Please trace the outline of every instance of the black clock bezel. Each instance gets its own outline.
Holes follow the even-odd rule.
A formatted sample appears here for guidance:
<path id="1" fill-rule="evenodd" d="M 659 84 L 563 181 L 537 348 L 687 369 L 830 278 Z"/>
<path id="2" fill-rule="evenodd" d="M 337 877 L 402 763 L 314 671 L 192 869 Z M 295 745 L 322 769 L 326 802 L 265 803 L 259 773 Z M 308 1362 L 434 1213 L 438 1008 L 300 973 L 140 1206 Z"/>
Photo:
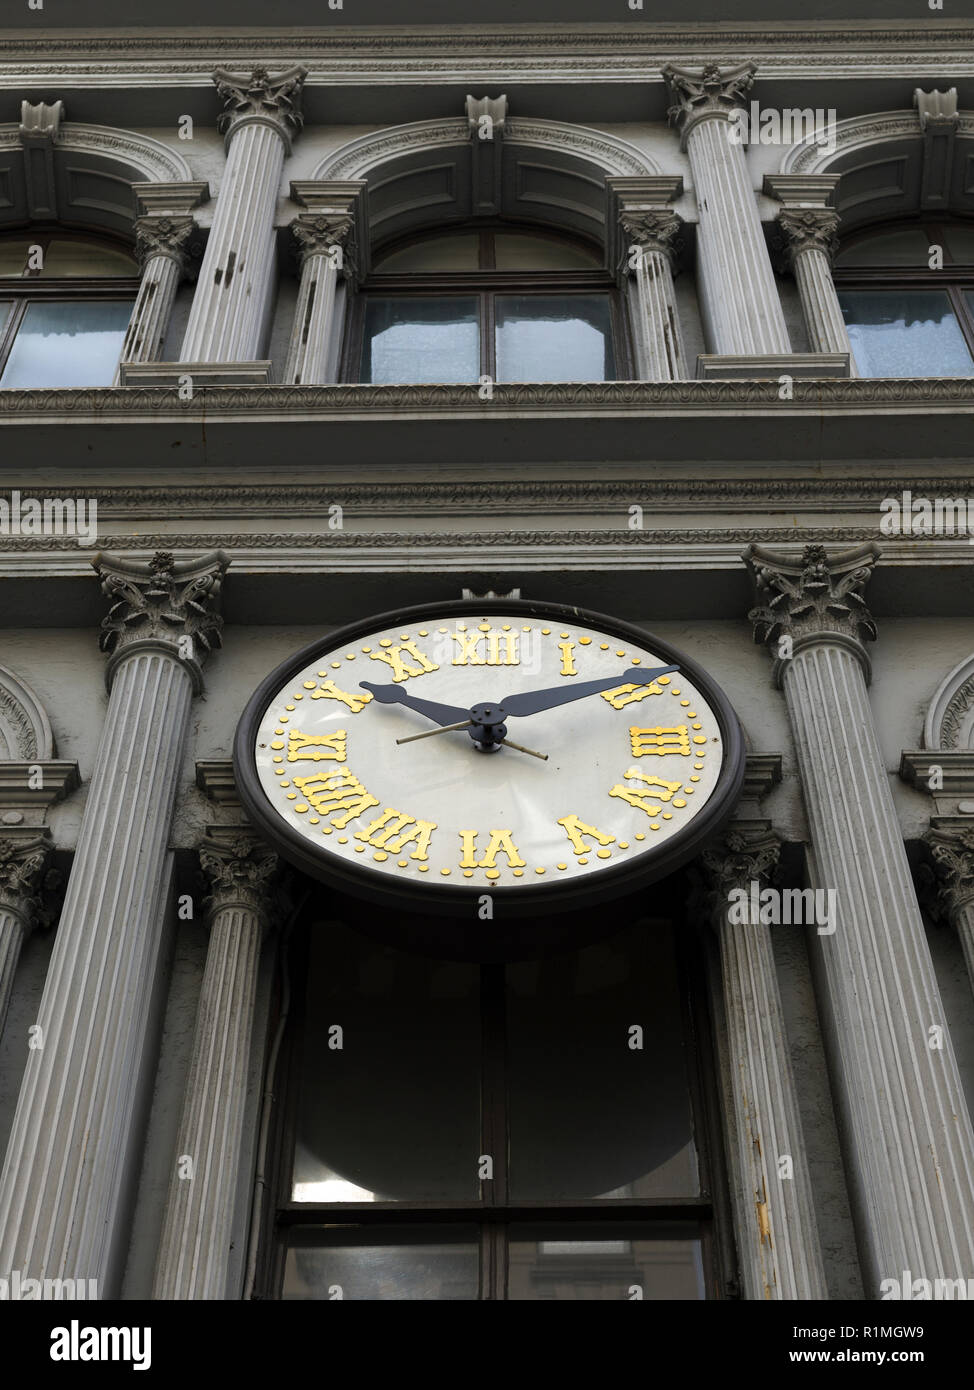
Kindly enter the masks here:
<path id="1" fill-rule="evenodd" d="M 667 876 L 696 856 L 732 813 L 742 790 L 745 771 L 745 744 L 740 722 L 726 694 L 696 662 L 643 628 L 591 610 L 533 600 L 492 599 L 427 603 L 372 615 L 342 627 L 304 647 L 276 667 L 257 687 L 242 713 L 234 739 L 233 764 L 239 798 L 255 828 L 275 846 L 286 860 L 315 878 L 353 896 L 393 910 L 468 918 L 484 893 L 490 893 L 496 914 L 508 917 L 548 916 L 561 910 L 573 912 L 632 892 Z M 300 671 L 323 656 L 383 629 L 402 627 L 439 618 L 488 617 L 496 613 L 592 627 L 608 635 L 655 651 L 669 664 L 677 664 L 705 698 L 718 721 L 723 745 L 722 765 L 714 791 L 688 825 L 659 845 L 626 862 L 594 870 L 584 878 L 504 887 L 482 883 L 446 884 L 439 879 L 429 884 L 396 880 L 366 864 L 340 858 L 323 844 L 318 848 L 286 823 L 266 796 L 256 769 L 256 735 L 272 700 Z"/>

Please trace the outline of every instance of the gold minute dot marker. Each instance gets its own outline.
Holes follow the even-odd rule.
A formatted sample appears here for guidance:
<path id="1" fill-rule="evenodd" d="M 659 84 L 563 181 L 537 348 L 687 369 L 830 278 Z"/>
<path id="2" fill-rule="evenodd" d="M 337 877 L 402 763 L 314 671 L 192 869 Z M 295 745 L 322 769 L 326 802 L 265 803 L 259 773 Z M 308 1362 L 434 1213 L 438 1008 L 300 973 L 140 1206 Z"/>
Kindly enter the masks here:
<path id="1" fill-rule="evenodd" d="M 485 872 L 485 876 L 489 879 L 493 880 L 499 878 L 500 874 L 500 870 L 496 869 L 487 869 Z"/>
<path id="2" fill-rule="evenodd" d="M 563 871 L 568 867 L 566 863 L 558 863 L 556 866 L 558 870 Z"/>
<path id="3" fill-rule="evenodd" d="M 588 636 L 584 636 L 579 638 L 579 645 L 587 646 L 591 644 L 592 638 Z"/>
<path id="4" fill-rule="evenodd" d="M 606 651 L 609 650 L 609 643 L 601 643 L 600 646 L 600 650 Z"/>
<path id="5" fill-rule="evenodd" d="M 650 830 L 657 831 L 661 828 L 659 822 L 650 822 Z"/>
<path id="6" fill-rule="evenodd" d="M 646 838 L 644 832 L 637 832 L 634 838 L 638 841 L 642 841 Z"/>
<path id="7" fill-rule="evenodd" d="M 445 867 L 440 870 L 441 875 L 445 877 L 450 875 L 451 870 Z"/>
<path id="8" fill-rule="evenodd" d="M 537 875 L 543 875 L 546 871 L 544 867 L 537 867 L 535 871 Z"/>
<path id="9" fill-rule="evenodd" d="M 611 851 L 606 848 L 602 848 L 597 851 L 597 857 L 601 859 L 607 859 L 611 857 Z"/>
<path id="10" fill-rule="evenodd" d="M 469 869 L 465 869 L 463 872 L 464 877 L 469 878 L 473 877 L 474 870 Z"/>
<path id="11" fill-rule="evenodd" d="M 661 817 L 665 820 L 672 820 L 672 813 L 668 812 L 664 812 Z"/>
<path id="12" fill-rule="evenodd" d="M 397 866 L 402 869 L 408 867 L 408 864 L 406 860 L 397 861 Z"/>
<path id="13" fill-rule="evenodd" d="M 518 868 L 513 871 L 515 877 L 523 877 L 523 869 Z M 467 872 L 472 872 L 471 870 Z"/>
<path id="14" fill-rule="evenodd" d="M 542 635 L 550 635 L 552 629 L 548 628 L 541 628 Z"/>
<path id="15" fill-rule="evenodd" d="M 357 844 L 354 847 L 355 852 L 360 854 L 365 852 L 365 846 Z"/>
<path id="16" fill-rule="evenodd" d="M 625 850 L 629 848 L 629 843 L 624 841 L 619 841 L 619 850 Z"/>
<path id="17" fill-rule="evenodd" d="M 385 862 L 388 858 L 388 854 L 382 851 L 377 851 L 373 856 L 374 862 Z"/>

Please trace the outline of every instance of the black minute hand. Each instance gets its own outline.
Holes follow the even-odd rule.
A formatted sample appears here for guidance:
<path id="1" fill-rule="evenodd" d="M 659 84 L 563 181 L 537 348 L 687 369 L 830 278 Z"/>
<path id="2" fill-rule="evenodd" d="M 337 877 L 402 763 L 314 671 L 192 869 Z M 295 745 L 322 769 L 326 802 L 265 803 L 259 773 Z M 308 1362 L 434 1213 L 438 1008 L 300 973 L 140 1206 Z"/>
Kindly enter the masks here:
<path id="1" fill-rule="evenodd" d="M 387 704 L 398 703 L 415 710 L 438 724 L 443 725 L 469 720 L 469 710 L 411 697 L 397 684 L 380 685 L 360 680 L 359 685 L 370 692 L 377 701 Z"/>
<path id="2" fill-rule="evenodd" d="M 678 671 L 680 667 L 672 665 L 649 670 L 638 668 L 630 668 L 621 674 L 568 687 L 561 686 L 513 695 L 504 699 L 501 704 L 504 716 L 523 717 L 574 701 L 589 695 L 610 690 L 625 684 L 645 685 L 662 675 Z"/>

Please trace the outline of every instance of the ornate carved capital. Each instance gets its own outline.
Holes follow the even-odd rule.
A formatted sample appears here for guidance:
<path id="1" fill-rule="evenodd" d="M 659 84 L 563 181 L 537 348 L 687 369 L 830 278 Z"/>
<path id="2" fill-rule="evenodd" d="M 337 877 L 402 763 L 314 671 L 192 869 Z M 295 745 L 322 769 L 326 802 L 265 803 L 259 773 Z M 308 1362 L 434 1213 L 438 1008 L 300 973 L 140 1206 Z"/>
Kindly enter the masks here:
<path id="1" fill-rule="evenodd" d="M 136 256 L 140 271 L 144 272 L 147 261 L 155 256 L 163 256 L 175 260 L 180 269 L 180 274 L 185 274 L 188 266 L 188 245 L 195 226 L 193 218 L 189 216 L 181 217 L 145 215 L 137 218 L 134 224 L 136 239 Z"/>
<path id="2" fill-rule="evenodd" d="M 244 828 L 211 828 L 198 850 L 202 870 L 211 888 L 203 904 L 210 921 L 222 908 L 243 907 L 255 912 L 265 930 L 276 917 L 279 898 L 271 894 L 270 887 L 279 867 L 279 857 L 267 844 Z"/>
<path id="3" fill-rule="evenodd" d="M 157 552 L 148 563 L 98 553 L 92 562 L 101 579 L 103 592 L 113 603 L 101 626 L 100 649 L 110 655 L 108 674 L 109 685 L 119 661 L 134 651 L 160 647 L 188 667 L 197 694 L 202 687 L 201 666 L 206 654 L 221 645 L 222 618 L 217 610 L 224 576 L 229 562 L 224 553 L 216 550 L 191 561 L 176 562 L 170 552 Z"/>
<path id="4" fill-rule="evenodd" d="M 256 67 L 250 76 L 237 76 L 220 67 L 213 72 L 213 79 L 225 109 L 218 119 L 217 129 L 229 137 L 245 124 L 261 123 L 270 125 L 280 133 L 289 147 L 292 133 L 297 134 L 304 124 L 300 107 L 302 87 L 308 71 L 303 66 L 296 66 L 273 78 L 266 68 Z"/>
<path id="5" fill-rule="evenodd" d="M 773 878 L 780 859 L 781 841 L 769 825 L 736 825 L 732 824 L 723 836 L 702 852 L 699 863 L 718 900 L 724 901 L 730 890 L 748 885 L 751 881 L 768 882 Z"/>
<path id="6" fill-rule="evenodd" d="M 50 835 L 46 832 L 21 835 L 7 831 L 0 831 L 0 907 L 18 916 L 28 930 L 35 924 L 45 926 L 49 925 L 53 915 L 42 899 L 43 889 L 54 887 L 60 876 L 55 871 L 45 872 L 51 851 Z"/>
<path id="7" fill-rule="evenodd" d="M 715 63 L 706 65 L 700 73 L 668 63 L 661 71 L 673 101 L 667 112 L 669 120 L 680 130 L 684 145 L 692 128 L 702 119 L 717 117 L 727 118 L 734 109 L 745 104 L 757 70 L 756 65 L 748 62 L 731 69 L 722 69 Z"/>
<path id="8" fill-rule="evenodd" d="M 824 208 L 784 209 L 777 216 L 778 244 L 775 248 L 781 260 L 791 267 L 797 256 L 808 250 L 820 250 L 831 260 L 838 246 L 837 230 L 839 223 L 839 215 L 834 209 Z"/>
<path id="9" fill-rule="evenodd" d="M 861 593 L 869 579 L 880 549 L 872 543 L 830 557 L 822 544 L 805 546 L 799 562 L 758 546 L 750 546 L 743 557 L 753 575 L 758 598 L 767 600 L 747 614 L 754 626 L 756 643 L 779 644 L 775 672 L 779 684 L 787 658 L 780 649 L 781 638 L 790 638 L 790 657 L 797 655 L 801 647 L 822 641 L 852 649 L 862 664 L 868 680 L 869 664 L 862 641 L 876 639 L 876 627 Z"/>
<path id="10" fill-rule="evenodd" d="M 298 249 L 299 260 L 302 265 L 310 256 L 321 255 L 335 257 L 338 266 L 348 278 L 354 277 L 355 219 L 351 214 L 337 213 L 310 212 L 300 214 L 290 226 Z M 336 256 L 335 247 L 340 249 L 340 256 Z"/>
<path id="11" fill-rule="evenodd" d="M 936 876 L 937 904 L 951 922 L 963 908 L 974 902 L 974 827 L 952 831 L 936 828 L 930 830 L 923 836 L 932 856 Z"/>
<path id="12" fill-rule="evenodd" d="M 670 209 L 658 208 L 635 211 L 624 210 L 620 215 L 620 224 L 630 246 L 637 245 L 645 251 L 655 251 L 664 254 L 672 263 L 681 252 L 683 244 L 679 236 L 683 220 Z"/>

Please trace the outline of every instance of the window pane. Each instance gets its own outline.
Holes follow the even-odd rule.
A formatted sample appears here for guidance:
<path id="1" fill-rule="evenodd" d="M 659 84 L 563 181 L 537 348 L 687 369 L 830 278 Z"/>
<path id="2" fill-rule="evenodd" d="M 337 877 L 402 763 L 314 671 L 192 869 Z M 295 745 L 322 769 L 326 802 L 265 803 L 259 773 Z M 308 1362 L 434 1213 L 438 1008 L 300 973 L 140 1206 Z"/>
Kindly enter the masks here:
<path id="1" fill-rule="evenodd" d="M 432 961 L 380 946 L 336 923 L 312 928 L 307 986 L 307 1009 L 299 1084 L 292 1200 L 322 1203 L 478 1198 L 480 1142 L 480 1037 L 478 972 L 474 965 Z M 343 1028 L 342 1049 L 334 1049 L 331 1026 Z"/>
<path id="2" fill-rule="evenodd" d="M 513 1300 L 629 1300 L 640 1296 L 645 1300 L 701 1300 L 706 1297 L 701 1244 L 697 1228 L 670 1223 L 654 1223 L 650 1229 L 645 1225 L 543 1225 L 511 1231 L 508 1268 L 508 1299 Z"/>
<path id="3" fill-rule="evenodd" d="M 839 296 L 858 369 L 865 377 L 968 377 L 974 374 L 974 364 L 946 295 L 943 291 L 841 290 Z"/>
<path id="4" fill-rule="evenodd" d="M 614 379 L 615 373 L 611 336 L 610 306 L 608 297 L 603 295 L 579 296 L 499 295 L 496 301 L 496 343 L 498 380 L 503 382 L 597 381 Z"/>
<path id="5" fill-rule="evenodd" d="M 842 267 L 855 266 L 908 266 L 927 267 L 930 242 L 930 237 L 923 228 L 914 225 L 884 231 L 864 238 L 840 250 L 836 257 L 835 264 Z"/>
<path id="6" fill-rule="evenodd" d="M 283 1300 L 311 1300 L 336 1298 L 336 1285 L 344 1300 L 476 1300 L 479 1295 L 479 1249 L 477 1231 L 471 1227 L 408 1227 L 393 1230 L 387 1227 L 331 1230 L 296 1230 L 290 1231 L 282 1294 Z"/>
<path id="7" fill-rule="evenodd" d="M 952 223 L 945 228 L 945 237 L 949 254 L 953 263 L 967 265 L 974 264 L 974 225 L 961 226 Z"/>
<path id="8" fill-rule="evenodd" d="M 507 967 L 511 1190 L 514 1200 L 681 1197 L 699 1195 L 699 1180 L 692 1132 L 680 990 L 669 924 L 648 922 L 577 952 Z M 643 1031 L 641 1050 L 630 1049 L 630 1028 L 637 1023 Z"/>
<path id="9" fill-rule="evenodd" d="M 31 302 L 16 336 L 0 385 L 4 388 L 109 386 L 112 381 L 132 309 L 131 301 L 82 302 Z"/>
<path id="10" fill-rule="evenodd" d="M 479 233 L 474 232 L 431 238 L 381 256 L 374 261 L 374 269 L 381 274 L 416 272 L 459 271 L 476 271 L 479 267 L 479 254 L 480 238 Z"/>
<path id="11" fill-rule="evenodd" d="M 564 242 L 538 235 L 497 232 L 494 237 L 495 263 L 497 270 L 510 271 L 600 269 L 602 264 L 600 258 L 586 248 L 573 246 Z"/>
<path id="12" fill-rule="evenodd" d="M 69 277 L 136 277 L 139 273 L 134 259 L 122 251 L 89 242 L 69 239 L 53 239 L 45 251 L 42 276 Z"/>
<path id="13" fill-rule="evenodd" d="M 0 241 L 0 277 L 11 278 L 21 278 L 26 270 L 28 250 L 30 243 L 28 239 L 5 239 Z"/>
<path id="14" fill-rule="evenodd" d="M 370 298 L 367 303 L 361 381 L 376 384 L 474 383 L 480 379 L 480 341 L 478 317 L 478 301 L 474 298 Z"/>

